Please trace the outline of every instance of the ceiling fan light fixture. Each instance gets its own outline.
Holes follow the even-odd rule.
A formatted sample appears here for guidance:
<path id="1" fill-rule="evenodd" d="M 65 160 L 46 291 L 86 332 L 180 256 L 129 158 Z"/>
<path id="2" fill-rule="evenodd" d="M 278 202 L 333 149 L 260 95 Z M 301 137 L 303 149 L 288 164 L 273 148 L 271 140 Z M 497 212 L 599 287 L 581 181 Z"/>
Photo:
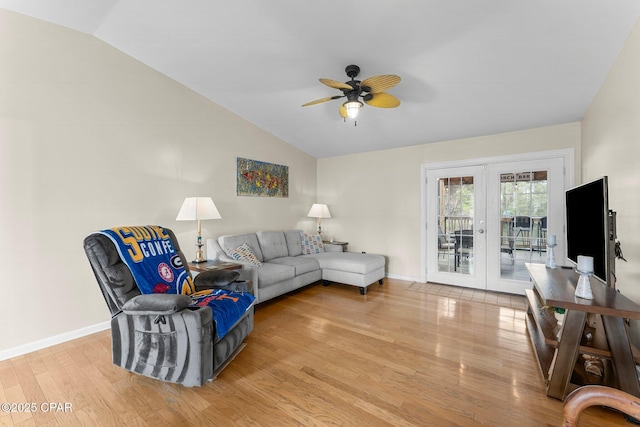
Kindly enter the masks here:
<path id="1" fill-rule="evenodd" d="M 363 105 L 360 101 L 354 100 L 350 101 L 346 101 L 343 105 L 345 108 L 347 113 L 347 117 L 351 119 L 355 119 L 358 115 L 360 109 Z"/>
<path id="2" fill-rule="evenodd" d="M 340 103 L 339 114 L 345 121 L 349 118 L 355 121 L 364 103 L 371 106 L 379 108 L 394 108 L 400 106 L 400 101 L 392 95 L 385 92 L 396 85 L 400 82 L 400 76 L 389 74 L 374 76 L 361 81 L 354 78 L 359 75 L 360 69 L 357 65 L 348 65 L 345 70 L 348 76 L 351 80 L 343 83 L 339 81 L 320 77 L 319 81 L 325 85 L 339 90 L 342 94 L 323 98 L 308 102 L 302 105 L 302 107 L 314 105 L 341 98 L 346 98 L 346 102 Z"/>

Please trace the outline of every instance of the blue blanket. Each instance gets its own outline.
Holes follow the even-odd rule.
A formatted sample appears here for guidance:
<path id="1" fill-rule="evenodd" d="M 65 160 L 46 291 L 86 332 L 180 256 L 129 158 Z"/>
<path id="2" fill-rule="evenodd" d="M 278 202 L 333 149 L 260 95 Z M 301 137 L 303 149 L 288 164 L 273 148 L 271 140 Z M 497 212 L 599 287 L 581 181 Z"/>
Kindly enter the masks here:
<path id="1" fill-rule="evenodd" d="M 207 306 L 211 307 L 216 325 L 216 334 L 219 339 L 226 335 L 231 328 L 253 304 L 255 297 L 249 293 L 235 292 L 219 289 L 201 291 L 190 295 L 194 301 L 193 305 L 200 307 Z"/>
<path id="2" fill-rule="evenodd" d="M 166 293 L 190 295 L 193 301 L 192 306 L 209 306 L 212 310 L 213 318 L 216 324 L 216 334 L 219 339 L 223 337 L 235 323 L 251 306 L 255 298 L 250 294 L 241 293 L 222 290 L 210 290 L 194 293 L 195 288 L 190 274 L 184 265 L 169 236 L 165 229 L 159 226 L 138 226 L 134 227 L 120 227 L 104 230 L 100 232 L 110 238 L 115 245 L 122 259 L 131 272 L 141 293 L 145 294 L 154 293 Z"/>

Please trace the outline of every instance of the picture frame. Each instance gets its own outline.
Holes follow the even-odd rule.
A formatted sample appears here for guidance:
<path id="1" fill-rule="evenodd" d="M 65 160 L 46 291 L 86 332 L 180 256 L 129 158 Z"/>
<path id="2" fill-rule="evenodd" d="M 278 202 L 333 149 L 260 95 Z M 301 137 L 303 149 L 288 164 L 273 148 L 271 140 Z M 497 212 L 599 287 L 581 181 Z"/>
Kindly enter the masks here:
<path id="1" fill-rule="evenodd" d="M 288 197 L 289 177 L 289 170 L 288 166 L 271 163 L 238 157 L 237 160 L 237 196 L 277 197 Z"/>

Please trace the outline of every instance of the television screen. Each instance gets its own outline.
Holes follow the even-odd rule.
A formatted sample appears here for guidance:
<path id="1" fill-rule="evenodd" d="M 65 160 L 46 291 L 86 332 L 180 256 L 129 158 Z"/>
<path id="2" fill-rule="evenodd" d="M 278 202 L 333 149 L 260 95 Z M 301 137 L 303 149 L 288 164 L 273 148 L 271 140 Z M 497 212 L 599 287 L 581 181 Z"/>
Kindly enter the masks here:
<path id="1" fill-rule="evenodd" d="M 608 181 L 606 176 L 566 191 L 566 198 L 567 256 L 572 263 L 577 264 L 577 255 L 584 255 L 594 257 L 594 276 L 608 284 L 609 225 L 608 190 Z"/>

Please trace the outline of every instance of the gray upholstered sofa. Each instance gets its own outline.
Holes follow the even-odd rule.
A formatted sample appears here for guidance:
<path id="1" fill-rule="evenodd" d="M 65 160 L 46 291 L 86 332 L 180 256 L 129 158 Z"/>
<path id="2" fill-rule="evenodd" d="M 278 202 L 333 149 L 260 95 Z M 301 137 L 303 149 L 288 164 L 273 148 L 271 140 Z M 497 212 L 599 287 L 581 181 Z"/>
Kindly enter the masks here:
<path id="1" fill-rule="evenodd" d="M 291 291 L 316 282 L 320 280 L 340 283 L 359 287 L 361 295 L 366 294 L 367 286 L 377 281 L 382 284 L 385 273 L 385 257 L 380 255 L 346 252 L 342 252 L 342 247 L 335 245 L 326 245 L 321 253 L 303 254 L 302 237 L 304 233 L 300 230 L 289 230 L 285 231 L 260 231 L 256 233 L 220 236 L 217 240 L 207 239 L 207 258 L 243 263 L 241 279 L 252 280 L 257 303 L 263 302 Z M 233 251 L 245 244 L 249 247 L 261 265 L 232 258 Z"/>

